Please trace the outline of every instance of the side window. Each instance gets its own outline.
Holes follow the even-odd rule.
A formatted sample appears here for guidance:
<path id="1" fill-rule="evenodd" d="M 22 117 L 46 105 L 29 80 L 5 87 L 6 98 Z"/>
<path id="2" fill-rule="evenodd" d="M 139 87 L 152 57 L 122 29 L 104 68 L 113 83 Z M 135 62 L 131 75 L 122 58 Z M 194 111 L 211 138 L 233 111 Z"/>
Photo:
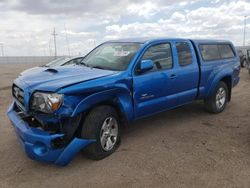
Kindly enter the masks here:
<path id="1" fill-rule="evenodd" d="M 152 70 L 150 71 L 155 71 L 159 70 L 168 69 L 172 68 L 173 64 L 172 59 L 172 55 L 170 43 L 163 43 L 165 44 L 161 44 L 155 45 L 147 49 L 147 50 L 144 54 L 141 60 L 152 60 L 154 64 L 154 66 Z"/>
<path id="2" fill-rule="evenodd" d="M 208 61 L 221 59 L 220 58 L 220 56 L 218 46 L 215 44 L 203 44 L 205 45 L 201 45 L 199 46 L 202 57 L 204 61 Z"/>
<path id="3" fill-rule="evenodd" d="M 232 50 L 231 46 L 228 44 L 220 44 L 218 45 L 220 54 L 222 59 L 233 58 L 235 56 L 233 51 Z"/>
<path id="4" fill-rule="evenodd" d="M 176 46 L 178 57 L 179 65 L 184 66 L 188 66 L 186 65 L 192 64 L 193 60 L 192 62 L 192 55 L 190 47 L 188 43 L 186 42 L 178 42 L 177 41 Z"/>

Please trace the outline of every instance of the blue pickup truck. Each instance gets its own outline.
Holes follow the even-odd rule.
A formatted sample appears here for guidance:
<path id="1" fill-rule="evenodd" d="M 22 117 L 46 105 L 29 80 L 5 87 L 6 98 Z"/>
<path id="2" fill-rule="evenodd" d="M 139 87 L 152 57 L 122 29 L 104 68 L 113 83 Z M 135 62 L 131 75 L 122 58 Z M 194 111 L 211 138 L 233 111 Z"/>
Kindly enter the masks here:
<path id="1" fill-rule="evenodd" d="M 13 101 L 8 110 L 7 114 L 14 127 L 22 146 L 29 157 L 36 160 L 62 165 L 68 164 L 75 154 L 82 150 L 89 157 L 93 159 L 101 159 L 111 154 L 119 147 L 121 126 L 135 120 L 178 107 L 196 100 L 203 100 L 206 108 L 211 113 L 221 113 L 231 99 L 231 90 L 239 82 L 240 62 L 232 42 L 227 41 L 176 39 L 169 38 L 151 39 L 140 38 L 133 39 L 108 41 L 98 46 L 89 53 L 79 63 L 62 66 L 50 67 L 42 67 L 25 71 L 15 79 L 12 87 Z"/>

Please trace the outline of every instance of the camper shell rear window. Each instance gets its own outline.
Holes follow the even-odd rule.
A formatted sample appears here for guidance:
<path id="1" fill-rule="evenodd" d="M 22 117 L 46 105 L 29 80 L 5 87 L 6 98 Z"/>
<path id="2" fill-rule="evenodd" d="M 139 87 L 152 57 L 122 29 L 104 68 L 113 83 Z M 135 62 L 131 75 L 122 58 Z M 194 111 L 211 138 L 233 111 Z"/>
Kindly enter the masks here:
<path id="1" fill-rule="evenodd" d="M 205 61 L 221 60 L 225 59 L 234 58 L 235 56 L 235 54 L 230 44 L 226 44 L 219 43 L 215 44 L 200 44 L 199 47 L 200 53 L 201 51 L 202 59 Z"/>

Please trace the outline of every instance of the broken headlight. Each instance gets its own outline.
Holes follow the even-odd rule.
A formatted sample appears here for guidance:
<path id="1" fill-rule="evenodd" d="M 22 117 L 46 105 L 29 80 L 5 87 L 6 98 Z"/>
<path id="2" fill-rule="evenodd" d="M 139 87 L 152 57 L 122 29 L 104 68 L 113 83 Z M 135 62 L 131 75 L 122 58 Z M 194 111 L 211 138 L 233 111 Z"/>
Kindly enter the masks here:
<path id="1" fill-rule="evenodd" d="M 31 108 L 36 111 L 40 111 L 46 113 L 51 113 L 55 111 L 60 108 L 61 105 L 63 101 L 63 94 L 53 93 L 47 93 L 39 92 L 35 92 L 33 95 L 31 104 Z"/>

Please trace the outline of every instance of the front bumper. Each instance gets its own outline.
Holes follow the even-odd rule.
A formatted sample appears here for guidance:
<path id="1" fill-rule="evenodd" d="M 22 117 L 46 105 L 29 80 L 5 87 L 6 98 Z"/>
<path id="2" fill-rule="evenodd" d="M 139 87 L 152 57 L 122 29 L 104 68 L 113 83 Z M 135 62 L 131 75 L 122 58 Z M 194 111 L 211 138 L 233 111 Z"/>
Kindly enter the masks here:
<path id="1" fill-rule="evenodd" d="M 14 128 L 22 146 L 27 155 L 32 159 L 44 162 L 51 163 L 62 166 L 67 165 L 78 152 L 91 143 L 95 140 L 81 139 L 75 137 L 69 144 L 64 147 L 57 149 L 53 148 L 52 144 L 53 140 L 63 138 L 65 134 L 50 134 L 47 132 L 37 128 L 30 127 L 27 122 L 20 118 L 18 114 L 14 109 L 14 101 L 10 106 L 8 110 L 7 114 Z"/>

